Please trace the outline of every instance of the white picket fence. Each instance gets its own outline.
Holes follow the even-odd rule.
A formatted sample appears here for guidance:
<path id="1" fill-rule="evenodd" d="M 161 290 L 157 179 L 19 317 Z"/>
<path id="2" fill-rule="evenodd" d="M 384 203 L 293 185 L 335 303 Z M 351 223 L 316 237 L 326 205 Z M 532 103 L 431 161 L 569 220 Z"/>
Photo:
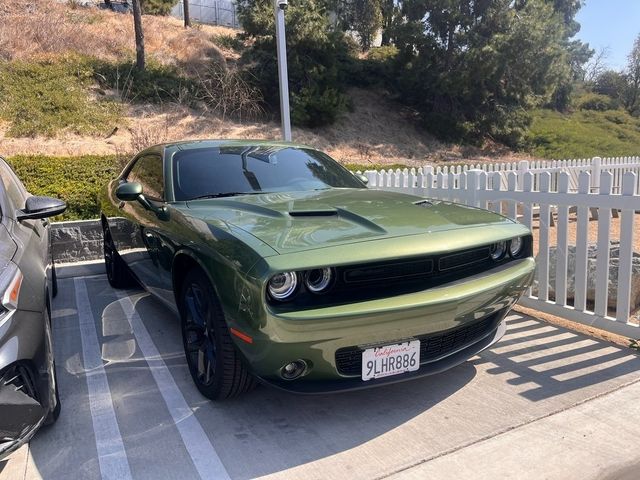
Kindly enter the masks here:
<path id="1" fill-rule="evenodd" d="M 634 224 L 636 212 L 640 213 L 640 157 L 629 157 L 624 159 L 594 159 L 590 161 L 576 161 L 541 163 L 520 162 L 503 167 L 499 164 L 435 169 L 431 167 L 391 172 L 365 171 L 370 188 L 398 191 L 490 209 L 538 230 L 538 246 L 536 284 L 520 301 L 525 306 L 632 338 L 640 338 L 640 328 L 629 320 L 631 299 L 640 293 L 632 290 L 632 271 Z M 597 219 L 597 234 L 594 284 L 588 283 L 588 269 L 593 270 L 593 260 L 588 259 L 590 212 L 592 221 Z M 619 221 L 619 264 L 610 261 L 612 215 Z M 568 280 L 569 228 L 575 226 L 575 277 Z M 608 305 L 610 274 L 614 278 L 616 305 Z M 556 263 L 550 266 L 550 247 L 556 247 Z M 553 221 L 556 225 L 554 235 L 550 235 Z"/>

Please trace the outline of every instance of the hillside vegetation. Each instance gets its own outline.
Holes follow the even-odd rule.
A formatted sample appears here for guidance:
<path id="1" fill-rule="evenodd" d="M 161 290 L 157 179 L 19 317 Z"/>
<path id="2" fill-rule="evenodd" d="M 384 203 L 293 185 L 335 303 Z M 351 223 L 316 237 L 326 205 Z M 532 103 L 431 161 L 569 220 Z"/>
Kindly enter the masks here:
<path id="1" fill-rule="evenodd" d="M 563 159 L 586 158 L 596 156 L 635 156 L 640 155 L 640 118 L 631 116 L 622 109 L 603 111 L 578 111 L 566 114 L 549 110 L 538 110 L 534 112 L 532 124 L 529 133 L 532 155 L 536 158 Z"/>
<path id="2" fill-rule="evenodd" d="M 91 8 L 74 8 L 72 3 L 49 3 L 17 0 L 0 4 L 0 155 L 40 154 L 60 156 L 95 155 L 126 156 L 153 143 L 190 138 L 280 138 L 275 85 L 276 74 L 264 76 L 274 62 L 272 37 L 258 33 L 271 31 L 272 16 L 264 0 L 242 2 L 248 31 L 244 33 L 221 27 L 197 25 L 187 30 L 177 18 L 144 15 L 147 71 L 134 70 L 135 49 L 132 16 Z M 487 97 L 512 102 L 506 110 L 493 111 L 491 106 L 472 107 L 487 92 L 466 90 L 463 84 L 453 84 L 422 59 L 411 64 L 411 52 L 391 46 L 370 49 L 365 55 L 345 36 L 322 36 L 320 30 L 329 28 L 322 9 L 312 0 L 302 0 L 286 14 L 292 25 L 288 30 L 295 140 L 324 150 L 343 163 L 362 167 L 398 164 L 415 166 L 430 162 L 498 161 L 529 157 L 561 158 L 600 155 L 633 155 L 638 153 L 638 120 L 621 111 L 587 111 L 566 109 L 567 113 L 538 109 L 533 111 L 531 129 L 519 140 L 526 121 L 514 90 L 496 90 Z M 456 38 L 459 57 L 435 57 L 428 61 L 451 62 L 451 66 L 479 76 L 478 61 L 487 68 L 485 83 L 501 74 L 522 77 L 533 65 L 528 57 L 525 63 L 508 64 L 508 48 L 522 39 L 496 36 L 504 43 L 494 43 L 479 58 L 463 56 L 465 38 Z M 493 10 L 484 16 L 498 23 L 490 28 L 517 30 L 519 36 L 535 26 L 538 37 L 558 22 L 549 5 L 539 5 L 519 13 L 520 17 Z M 543 81 L 544 71 L 536 69 L 539 85 L 526 87 L 527 106 L 533 97 L 550 99 L 552 88 Z M 406 25 L 395 34 L 399 43 L 403 30 L 414 42 L 417 34 Z M 548 23 L 541 28 L 534 13 L 545 13 Z M 478 28 L 464 19 L 453 19 L 467 29 Z M 516 152 L 503 144 L 510 139 L 521 147 Z M 436 96 L 433 90 L 438 83 L 447 90 Z M 566 81 L 565 67 L 553 66 Z M 337 59 L 330 69 L 322 65 L 333 58 Z M 408 74 L 412 64 L 421 71 Z M 253 80 L 263 70 L 262 81 Z M 425 6 L 411 13 L 417 16 Z"/>
<path id="3" fill-rule="evenodd" d="M 70 155 L 126 155 L 150 144 L 187 138 L 280 138 L 279 120 L 270 114 L 237 116 L 230 111 L 234 106 L 216 104 L 218 98 L 211 94 L 222 80 L 226 86 L 237 79 L 233 74 L 243 45 L 237 31 L 222 27 L 200 25 L 186 30 L 178 19 L 144 15 L 145 41 L 149 59 L 147 72 L 142 76 L 133 69 L 135 46 L 131 16 L 96 9 L 74 8 L 59 3 L 43 4 L 20 1 L 0 5 L 0 155 L 10 156 L 23 154 Z M 497 155 L 509 154 L 510 150 L 493 143 L 466 147 L 437 140 L 414 121 L 414 113 L 386 96 L 380 88 L 350 87 L 349 108 L 339 116 L 334 124 L 313 129 L 294 127 L 294 140 L 323 149 L 340 161 L 364 165 L 394 164 L 419 165 L 427 161 L 461 160 L 468 157 L 489 159 Z"/>

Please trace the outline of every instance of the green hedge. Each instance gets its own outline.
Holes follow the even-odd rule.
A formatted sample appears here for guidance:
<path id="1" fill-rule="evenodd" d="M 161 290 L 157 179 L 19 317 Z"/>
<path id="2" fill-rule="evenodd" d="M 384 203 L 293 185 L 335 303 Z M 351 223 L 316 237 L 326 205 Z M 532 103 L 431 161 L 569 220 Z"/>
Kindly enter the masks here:
<path id="1" fill-rule="evenodd" d="M 31 194 L 57 197 L 68 203 L 66 212 L 54 220 L 66 220 L 93 219 L 98 218 L 100 213 L 99 196 L 105 185 L 120 173 L 120 165 L 115 156 L 97 156 L 57 157 L 38 155 L 19 155 L 7 159 Z"/>
<path id="2" fill-rule="evenodd" d="M 67 204 L 67 210 L 63 215 L 54 219 L 55 221 L 66 220 L 95 219 L 100 216 L 100 197 L 107 183 L 118 175 L 122 168 L 120 163 L 115 155 L 100 156 L 96 155 L 90 155 L 70 157 L 58 157 L 39 155 L 18 155 L 7 159 L 25 185 L 28 191 L 35 195 L 51 196 L 64 200 Z M 406 168 L 403 164 L 384 165 L 368 164 L 344 164 L 347 169 L 354 171 L 361 170 Z"/>

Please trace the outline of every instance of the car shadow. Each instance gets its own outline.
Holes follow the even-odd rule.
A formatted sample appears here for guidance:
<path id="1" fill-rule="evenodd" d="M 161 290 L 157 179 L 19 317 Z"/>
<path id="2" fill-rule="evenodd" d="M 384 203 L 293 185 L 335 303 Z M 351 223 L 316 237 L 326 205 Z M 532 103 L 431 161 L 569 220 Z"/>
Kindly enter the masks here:
<path id="1" fill-rule="evenodd" d="M 352 450 L 365 446 L 368 460 L 376 459 L 382 469 L 403 465 L 412 458 L 425 458 L 543 415 L 556 408 L 569 406 L 603 391 L 609 391 L 637 376 L 640 358 L 629 350 L 513 313 L 508 318 L 509 328 L 504 338 L 490 350 L 444 373 L 367 390 L 328 395 L 301 396 L 262 386 L 243 396 L 224 402 L 208 402 L 192 383 L 183 352 L 179 320 L 159 301 L 140 291 L 123 294 L 113 291 L 102 277 L 85 280 L 113 405 L 127 457 L 134 478 L 190 478 L 197 475 L 192 459 L 199 446 L 192 443 L 189 434 L 179 433 L 176 425 L 194 416 L 231 478 L 252 478 L 284 471 L 313 462 L 350 455 Z M 101 423 L 90 415 L 86 377 L 94 372 L 85 370 L 79 352 L 78 322 L 73 296 L 62 289 L 62 299 L 57 301 L 54 329 L 63 408 L 59 422 L 52 429 L 44 429 L 31 444 L 32 459 L 43 478 L 101 477 L 95 446 L 95 430 Z M 149 368 L 166 368 L 188 407 L 177 418 L 171 414 Z M 157 350 L 158 358 L 144 359 L 125 304 L 130 300 L 145 332 Z"/>
<path id="2" fill-rule="evenodd" d="M 423 414 L 457 392 L 474 379 L 477 369 L 468 362 L 444 373 L 407 382 L 367 390 L 328 395 L 301 396 L 259 385 L 255 390 L 238 398 L 218 403 L 208 401 L 198 392 L 191 380 L 183 353 L 179 321 L 160 302 L 141 292 L 128 292 L 137 298 L 135 309 L 190 409 L 189 415 L 195 416 L 232 478 L 251 478 L 280 471 L 346 451 L 371 441 Z M 86 281 L 113 404 L 129 463 L 135 478 L 154 478 L 156 469 L 171 478 L 184 471 L 190 457 L 184 452 L 172 453 L 160 445 L 173 441 L 188 450 L 188 441 L 180 438 L 160 392 L 149 373 L 149 366 L 138 350 L 132 354 L 132 342 L 136 339 L 124 318 L 121 302 L 102 279 Z M 57 425 L 41 431 L 31 445 L 33 463 L 43 478 L 62 478 L 78 474 L 85 478 L 100 478 L 100 468 L 96 459 L 94 431 L 100 420 L 91 417 L 89 409 L 90 400 L 85 378 L 93 372 L 84 369 L 79 341 L 73 308 L 61 308 L 53 332 L 64 336 L 57 352 L 63 410 Z"/>

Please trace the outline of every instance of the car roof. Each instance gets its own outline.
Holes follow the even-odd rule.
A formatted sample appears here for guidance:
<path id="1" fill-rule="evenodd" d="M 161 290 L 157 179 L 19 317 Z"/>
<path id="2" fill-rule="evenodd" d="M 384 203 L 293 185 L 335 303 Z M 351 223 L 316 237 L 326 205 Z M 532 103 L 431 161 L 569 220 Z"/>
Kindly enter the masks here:
<path id="1" fill-rule="evenodd" d="M 313 148 L 304 145 L 281 141 L 272 140 L 222 139 L 205 139 L 203 140 L 187 140 L 160 144 L 150 148 L 184 150 L 197 149 L 210 147 L 243 146 L 249 147 L 254 146 L 294 147 L 295 148 Z"/>

